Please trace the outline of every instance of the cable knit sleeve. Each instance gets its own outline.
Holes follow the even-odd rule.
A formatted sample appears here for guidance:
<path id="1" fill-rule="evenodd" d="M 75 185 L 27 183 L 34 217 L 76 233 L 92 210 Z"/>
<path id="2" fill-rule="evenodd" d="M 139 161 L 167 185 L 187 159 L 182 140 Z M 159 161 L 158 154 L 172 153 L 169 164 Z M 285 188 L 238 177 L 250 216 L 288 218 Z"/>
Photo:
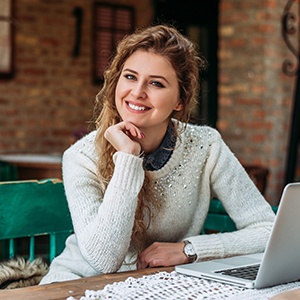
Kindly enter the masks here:
<path id="1" fill-rule="evenodd" d="M 217 131 L 212 131 L 214 132 L 212 140 L 210 153 L 203 173 L 210 185 L 211 192 L 220 200 L 228 213 L 235 223 L 238 230 L 234 232 L 214 234 L 193 237 L 189 238 L 197 250 L 200 260 L 205 259 L 251 253 L 262 252 L 264 249 L 274 221 L 274 214 L 270 206 L 260 193 L 240 163 L 221 138 Z"/>
<path id="2" fill-rule="evenodd" d="M 74 145 L 65 152 L 63 158 L 63 177 L 66 194 L 72 218 L 75 233 L 77 237 L 78 245 L 85 260 L 98 272 L 107 273 L 117 271 L 121 265 L 129 248 L 138 196 L 144 180 L 144 171 L 142 167 L 142 159 L 132 155 L 120 152 L 117 152 L 114 157 L 115 166 L 113 175 L 105 193 L 97 175 L 96 164 L 93 142 L 86 138 Z"/>

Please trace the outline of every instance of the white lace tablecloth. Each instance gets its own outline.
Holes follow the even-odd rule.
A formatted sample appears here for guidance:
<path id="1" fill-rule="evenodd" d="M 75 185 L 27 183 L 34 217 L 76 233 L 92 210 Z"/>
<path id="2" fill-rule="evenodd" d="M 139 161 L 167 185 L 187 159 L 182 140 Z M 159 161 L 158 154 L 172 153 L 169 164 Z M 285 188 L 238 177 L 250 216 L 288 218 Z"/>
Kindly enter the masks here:
<path id="1" fill-rule="evenodd" d="M 146 300 L 144 299 L 170 300 L 187 299 L 185 300 L 204 299 L 216 300 L 219 299 L 242 300 L 264 300 L 276 295 L 287 290 L 291 290 L 296 288 L 300 288 L 300 282 L 285 284 L 269 288 L 256 290 L 257 289 L 246 289 L 203 279 L 179 274 L 174 271 L 170 273 L 161 272 L 151 275 L 147 275 L 137 279 L 132 277 L 128 278 L 124 281 L 106 285 L 103 290 L 94 291 L 92 290 L 86 290 L 85 295 L 79 298 L 69 297 L 66 300 L 87 300 L 94 299 L 94 300 L 111 299 Z"/>

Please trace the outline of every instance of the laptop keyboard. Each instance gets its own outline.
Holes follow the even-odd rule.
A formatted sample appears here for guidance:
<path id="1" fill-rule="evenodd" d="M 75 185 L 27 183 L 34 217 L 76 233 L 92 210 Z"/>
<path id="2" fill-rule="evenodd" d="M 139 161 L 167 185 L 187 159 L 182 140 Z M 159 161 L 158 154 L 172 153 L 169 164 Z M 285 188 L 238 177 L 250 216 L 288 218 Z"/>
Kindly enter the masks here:
<path id="1" fill-rule="evenodd" d="M 219 273 L 219 274 L 231 276 L 246 279 L 251 280 L 255 280 L 260 265 L 250 265 L 252 266 L 247 266 L 235 268 L 221 270 L 219 271 L 215 271 L 215 273 Z"/>

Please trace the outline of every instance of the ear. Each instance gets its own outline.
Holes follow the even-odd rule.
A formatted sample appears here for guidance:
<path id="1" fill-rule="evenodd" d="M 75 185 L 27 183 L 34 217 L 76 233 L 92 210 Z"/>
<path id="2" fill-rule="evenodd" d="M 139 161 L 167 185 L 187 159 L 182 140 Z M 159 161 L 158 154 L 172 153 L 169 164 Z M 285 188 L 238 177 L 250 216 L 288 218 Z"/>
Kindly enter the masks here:
<path id="1" fill-rule="evenodd" d="M 175 111 L 181 111 L 183 109 L 183 105 L 180 101 L 174 108 Z"/>

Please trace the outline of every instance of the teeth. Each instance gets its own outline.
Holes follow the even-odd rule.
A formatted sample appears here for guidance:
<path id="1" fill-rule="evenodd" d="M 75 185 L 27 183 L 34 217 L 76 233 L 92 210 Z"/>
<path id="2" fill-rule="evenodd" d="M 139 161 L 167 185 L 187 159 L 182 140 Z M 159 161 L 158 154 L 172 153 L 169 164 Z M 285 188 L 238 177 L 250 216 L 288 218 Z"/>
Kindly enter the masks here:
<path id="1" fill-rule="evenodd" d="M 132 109 L 139 111 L 144 111 L 148 108 L 145 107 L 142 107 L 138 106 L 128 103 L 128 106 Z"/>

